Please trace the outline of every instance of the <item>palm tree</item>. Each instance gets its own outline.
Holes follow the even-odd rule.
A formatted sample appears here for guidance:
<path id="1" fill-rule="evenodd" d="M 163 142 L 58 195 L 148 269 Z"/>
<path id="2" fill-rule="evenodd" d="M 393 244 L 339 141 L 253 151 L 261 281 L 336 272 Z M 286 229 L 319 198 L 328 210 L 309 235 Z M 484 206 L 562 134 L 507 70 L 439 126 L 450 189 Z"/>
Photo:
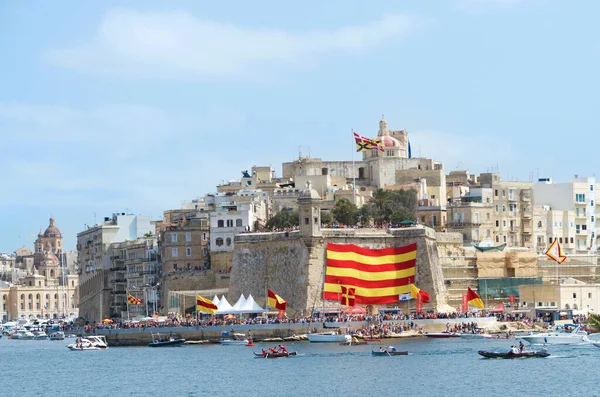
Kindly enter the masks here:
<path id="1" fill-rule="evenodd" d="M 372 197 L 370 198 L 369 203 L 373 205 L 374 209 L 375 220 L 376 224 L 382 224 L 385 222 L 389 221 L 389 216 L 391 212 L 390 207 L 391 196 L 389 191 L 380 188 L 374 192 Z"/>

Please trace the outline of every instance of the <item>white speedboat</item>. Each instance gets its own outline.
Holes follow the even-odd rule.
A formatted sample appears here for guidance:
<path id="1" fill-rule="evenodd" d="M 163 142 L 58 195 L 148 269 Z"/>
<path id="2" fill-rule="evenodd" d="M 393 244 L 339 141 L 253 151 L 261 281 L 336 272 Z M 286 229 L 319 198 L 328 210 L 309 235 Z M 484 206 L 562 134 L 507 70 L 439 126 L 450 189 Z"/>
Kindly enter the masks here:
<path id="1" fill-rule="evenodd" d="M 495 337 L 491 335 L 483 333 L 460 333 L 460 338 L 465 339 L 471 340 L 474 339 L 491 339 Z"/>
<path id="2" fill-rule="evenodd" d="M 11 338 L 11 339 L 26 340 L 33 340 L 36 336 L 31 332 L 25 329 L 18 329 L 12 333 Z"/>
<path id="3" fill-rule="evenodd" d="M 65 335 L 63 331 L 55 331 L 50 334 L 49 337 L 50 340 L 63 340 L 65 339 Z"/>
<path id="4" fill-rule="evenodd" d="M 81 337 L 82 338 L 76 338 L 76 342 L 65 346 L 71 350 L 100 350 L 107 349 L 108 345 L 104 336 L 91 335 L 85 338 Z"/>
<path id="5" fill-rule="evenodd" d="M 521 336 L 521 338 L 531 344 L 552 344 L 565 345 L 589 343 L 588 334 L 587 332 L 582 330 L 580 326 L 575 326 L 571 329 L 563 326 L 557 326 L 554 331 Z"/>
<path id="6" fill-rule="evenodd" d="M 32 332 L 34 335 L 34 340 L 45 340 L 49 339 L 48 335 L 43 331 L 32 331 Z"/>
<path id="7" fill-rule="evenodd" d="M 591 341 L 592 344 L 596 347 L 600 348 L 600 341 Z"/>
<path id="8" fill-rule="evenodd" d="M 222 333 L 223 338 L 219 341 L 223 345 L 245 345 L 249 344 L 249 340 L 247 338 L 245 334 L 237 333 L 232 333 L 224 332 L 226 333 Z"/>
<path id="9" fill-rule="evenodd" d="M 339 334 L 333 331 L 330 332 L 326 332 L 307 334 L 308 340 L 312 343 L 343 343 L 351 341 L 351 335 Z"/>

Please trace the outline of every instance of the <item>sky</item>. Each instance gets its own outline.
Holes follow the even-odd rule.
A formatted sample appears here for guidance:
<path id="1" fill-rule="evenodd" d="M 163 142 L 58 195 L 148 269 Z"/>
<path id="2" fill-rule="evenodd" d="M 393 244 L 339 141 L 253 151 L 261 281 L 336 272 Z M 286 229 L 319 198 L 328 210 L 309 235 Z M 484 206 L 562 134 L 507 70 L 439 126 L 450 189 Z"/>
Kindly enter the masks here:
<path id="1" fill-rule="evenodd" d="M 563 183 L 576 175 L 593 176 L 598 168 L 597 147 L 600 38 L 600 2 L 545 0 L 346 1 L 239 1 L 217 2 L 140 0 L 89 2 L 4 0 L 0 2 L 0 130 L 0 184 L 0 252 L 12 252 L 25 244 L 32 249 L 35 236 L 54 216 L 68 250 L 76 247 L 76 234 L 115 212 L 142 214 L 161 220 L 163 210 L 180 208 L 182 202 L 216 191 L 217 184 L 239 177 L 253 166 L 270 165 L 281 175 L 281 163 L 294 160 L 299 154 L 330 160 L 352 160 L 353 153 L 352 129 L 365 136 L 375 136 L 383 114 L 390 129 L 407 129 L 414 156 L 442 160 L 446 172 L 466 168 L 472 173 L 498 171 L 503 179 L 525 181 L 544 176 Z"/>

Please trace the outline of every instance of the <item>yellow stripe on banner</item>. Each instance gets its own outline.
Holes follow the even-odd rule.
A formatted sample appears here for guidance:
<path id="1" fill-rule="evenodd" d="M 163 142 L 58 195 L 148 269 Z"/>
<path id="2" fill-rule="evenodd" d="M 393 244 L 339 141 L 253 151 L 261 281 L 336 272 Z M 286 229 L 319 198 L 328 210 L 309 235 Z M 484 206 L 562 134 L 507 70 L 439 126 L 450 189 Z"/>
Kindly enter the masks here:
<path id="1" fill-rule="evenodd" d="M 381 288 L 363 288 L 354 286 L 350 286 L 355 289 L 355 296 L 369 297 L 388 296 L 404 294 L 410 292 L 410 285 L 406 285 L 404 286 L 400 286 Z M 341 293 L 341 288 L 339 284 L 325 283 L 324 286 L 324 291 L 326 292 Z"/>
<path id="2" fill-rule="evenodd" d="M 374 272 L 366 272 L 350 268 L 340 268 L 327 266 L 326 275 L 342 277 L 350 277 L 367 281 L 373 281 L 388 280 L 402 278 L 413 277 L 415 274 L 415 269 L 414 267 L 407 269 L 394 271 Z"/>
<path id="3" fill-rule="evenodd" d="M 370 265 L 378 265 L 385 264 L 400 263 L 416 259 L 416 250 L 404 254 L 380 256 L 377 257 L 373 256 L 367 256 L 352 252 L 340 252 L 328 250 L 327 253 L 327 259 L 346 261 L 352 261 Z"/>

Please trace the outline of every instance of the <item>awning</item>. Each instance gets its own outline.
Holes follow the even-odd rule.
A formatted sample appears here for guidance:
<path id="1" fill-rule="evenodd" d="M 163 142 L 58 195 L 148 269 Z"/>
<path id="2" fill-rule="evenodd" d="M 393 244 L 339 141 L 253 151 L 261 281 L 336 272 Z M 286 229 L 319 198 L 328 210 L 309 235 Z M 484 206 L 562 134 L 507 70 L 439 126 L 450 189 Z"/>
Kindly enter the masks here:
<path id="1" fill-rule="evenodd" d="M 351 307 L 350 307 L 344 311 L 344 314 L 366 314 L 367 312 L 365 308 L 358 306 L 360 305 L 355 305 Z"/>
<path id="2" fill-rule="evenodd" d="M 500 313 L 504 312 L 504 305 L 503 303 L 499 303 L 497 306 L 490 310 L 488 311 L 491 313 Z"/>

